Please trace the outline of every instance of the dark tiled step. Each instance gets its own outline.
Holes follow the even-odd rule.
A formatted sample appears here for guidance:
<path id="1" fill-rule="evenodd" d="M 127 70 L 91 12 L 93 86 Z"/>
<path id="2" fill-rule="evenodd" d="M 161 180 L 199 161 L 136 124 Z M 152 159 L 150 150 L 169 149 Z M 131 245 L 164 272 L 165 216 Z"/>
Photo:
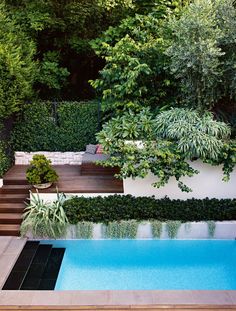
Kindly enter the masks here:
<path id="1" fill-rule="evenodd" d="M 38 288 L 40 290 L 53 290 L 55 287 L 61 264 L 64 255 L 65 249 L 66 248 L 53 248 L 50 255 L 49 259 L 42 276 L 42 279 Z"/>
<path id="2" fill-rule="evenodd" d="M 0 213 L 23 213 L 23 212 L 25 208 L 26 207 L 24 203 L 0 203 Z"/>
<path id="3" fill-rule="evenodd" d="M 0 224 L 0 236 L 19 236 L 20 226 L 19 224 Z"/>
<path id="4" fill-rule="evenodd" d="M 20 224 L 22 221 L 22 214 L 12 213 L 0 213 L 0 224 Z"/>
<path id="5" fill-rule="evenodd" d="M 35 241 L 29 241 L 31 242 L 26 242 L 26 244 L 16 262 L 8 278 L 3 287 L 3 290 L 18 290 L 20 287 L 35 255 L 37 251 L 39 244 L 39 242 Z"/>
<path id="6" fill-rule="evenodd" d="M 26 274 L 23 282 L 20 288 L 22 290 L 37 290 L 41 281 L 44 271 L 51 253 L 52 247 L 52 245 L 39 245 L 37 251 L 31 264 Z"/>

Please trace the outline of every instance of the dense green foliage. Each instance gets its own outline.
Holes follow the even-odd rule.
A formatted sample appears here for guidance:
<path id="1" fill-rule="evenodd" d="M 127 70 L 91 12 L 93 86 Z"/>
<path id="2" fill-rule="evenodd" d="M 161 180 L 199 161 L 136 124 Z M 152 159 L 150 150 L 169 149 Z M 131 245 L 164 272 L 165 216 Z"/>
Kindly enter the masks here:
<path id="1" fill-rule="evenodd" d="M 37 102 L 28 104 L 22 112 L 17 121 L 13 130 L 12 137 L 13 150 L 32 151 L 76 151 L 85 150 L 86 144 L 92 143 L 96 143 L 95 134 L 98 128 L 98 106 L 97 102 L 62 102 L 54 105 L 53 103 L 47 102 Z"/>
<path id="2" fill-rule="evenodd" d="M 185 201 L 181 200 L 171 200 L 168 198 L 160 199 L 156 199 L 153 197 L 133 197 L 129 195 L 124 196 L 114 195 L 115 196 L 89 198 L 79 197 L 74 197 L 65 201 L 63 207 L 70 223 L 75 224 L 81 221 L 88 221 L 98 223 L 106 223 L 114 221 L 127 220 L 158 220 L 162 221 L 171 220 L 177 220 L 182 222 L 195 221 L 201 221 L 216 220 L 214 221 L 232 220 L 236 220 L 236 199 L 205 199 L 201 200 L 197 199 L 189 199 Z"/>
<path id="3" fill-rule="evenodd" d="M 100 73 L 100 78 L 91 82 L 92 86 L 102 95 L 104 109 L 112 109 L 120 110 L 131 109 L 136 109 L 140 107 L 150 105 L 154 107 L 158 105 L 164 105 L 169 101 L 173 94 L 173 84 L 168 73 L 165 69 L 168 59 L 164 53 L 167 43 L 164 37 L 163 19 L 167 16 L 167 6 L 162 16 L 156 11 L 147 15 L 136 15 L 123 20 L 121 24 L 114 28 L 110 27 L 102 37 L 92 42 L 92 46 L 98 55 L 102 57 L 106 60 L 106 65 Z"/>
<path id="4" fill-rule="evenodd" d="M 155 132 L 158 138 L 160 137 L 166 139 L 171 140 L 176 142 L 178 146 L 178 150 L 184 154 L 186 158 L 192 159 L 193 158 L 199 158 L 203 160 L 209 159 L 218 160 L 223 152 L 225 144 L 229 141 L 230 135 L 230 127 L 226 124 L 222 122 L 216 121 L 213 119 L 213 115 L 209 113 L 200 114 L 198 111 L 189 109 L 174 108 L 172 109 L 158 114 L 155 119 Z"/>
<path id="5" fill-rule="evenodd" d="M 38 193 L 34 194 L 30 192 L 31 197 L 30 202 L 25 209 L 23 216 L 23 221 L 21 225 L 21 235 L 24 236 L 28 234 L 34 237 L 41 237 L 54 238 L 61 237 L 65 232 L 68 221 L 66 215 L 62 206 L 65 198 L 64 194 L 58 192 L 56 201 L 52 202 L 44 202 L 40 197 Z"/>
<path id="6" fill-rule="evenodd" d="M 3 141 L 0 141 L 0 178 L 2 178 L 5 172 L 6 172 L 10 165 L 10 160 L 7 154 L 7 150 L 6 145 Z"/>
<path id="7" fill-rule="evenodd" d="M 116 25 L 121 19 L 129 14 L 133 14 L 136 9 L 132 0 L 121 0 L 117 1 L 109 0 L 34 0 L 3 0 L 6 4 L 9 17 L 13 20 L 30 39 L 34 41 L 37 47 L 37 59 L 39 63 L 39 74 L 38 79 L 40 83 L 35 85 L 35 89 L 40 91 L 40 95 L 47 99 L 55 96 L 66 99 L 78 99 L 76 98 L 84 99 L 91 98 L 93 92 L 87 81 L 88 79 L 96 77 L 98 69 L 103 65 L 90 47 L 89 41 L 99 36 L 111 25 Z M 63 84 L 60 83 L 66 80 L 69 87 L 63 88 Z M 58 88 L 62 89 L 61 93 Z"/>
<path id="8" fill-rule="evenodd" d="M 37 72 L 37 68 L 36 63 L 33 59 L 36 52 L 35 43 L 27 37 L 27 36 L 17 24 L 8 17 L 7 12 L 3 4 L 0 3 L 0 78 L 1 82 L 0 87 L 0 121 L 9 116 L 20 109 L 24 101 L 32 96 L 33 92 L 32 88 L 36 78 Z"/>
<path id="9" fill-rule="evenodd" d="M 213 120 L 212 115 L 208 113 L 201 115 L 196 111 L 187 109 L 175 108 L 158 114 L 155 118 L 149 110 L 145 109 L 138 113 L 126 112 L 121 116 L 114 118 L 105 124 L 102 130 L 97 136 L 99 141 L 103 146 L 105 153 L 112 155 L 109 160 L 101 164 L 107 166 L 116 166 L 120 167 L 120 177 L 124 178 L 129 177 L 140 177 L 144 178 L 151 171 L 157 178 L 157 182 L 153 185 L 159 187 L 165 185 L 173 175 L 178 182 L 178 184 L 182 191 L 191 191 L 188 187 L 181 182 L 181 176 L 191 176 L 196 173 L 186 161 L 198 158 L 213 164 L 225 163 L 224 171 L 227 177 L 235 164 L 235 158 L 236 154 L 235 150 L 229 147 L 230 128 L 224 123 Z"/>
<path id="10" fill-rule="evenodd" d="M 236 11 L 233 0 L 89 0 L 18 0 L 0 0 L 0 75 L 2 82 L 0 89 L 0 119 L 5 118 L 24 108 L 17 116 L 12 136 L 12 146 L 14 150 L 33 151 L 77 151 L 84 150 L 86 144 L 96 142 L 95 134 L 100 126 L 97 119 L 98 111 L 96 102 L 85 104 L 78 102 L 61 102 L 57 104 L 54 99 L 88 99 L 94 97 L 96 92 L 102 100 L 106 118 L 119 115 L 107 123 L 97 137 L 106 152 L 113 155 L 106 164 L 111 166 L 118 165 L 121 169 L 120 177 L 144 177 L 151 171 L 157 178 L 156 187 L 164 186 L 172 176 L 176 179 L 180 188 L 184 191 L 191 191 L 180 179 L 184 176 L 191 176 L 196 173 L 186 160 L 198 158 L 212 164 L 224 164 L 225 181 L 227 180 L 236 162 L 235 142 L 229 142 L 230 130 L 226 124 L 216 121 L 217 113 L 221 108 L 233 117 L 236 85 Z M 43 99 L 53 99 L 54 103 L 36 101 L 37 97 Z M 22 103 L 27 99 L 34 100 L 23 107 Z M 131 142 L 140 139 L 141 143 Z"/>
<path id="11" fill-rule="evenodd" d="M 29 183 L 33 185 L 56 182 L 58 180 L 58 176 L 56 172 L 52 167 L 51 162 L 51 160 L 47 159 L 44 155 L 36 154 L 38 155 L 34 155 L 29 167 L 27 169 L 26 174 L 26 178 Z"/>
<path id="12" fill-rule="evenodd" d="M 196 0 L 185 9 L 180 18 L 171 19 L 170 25 L 173 32 L 173 38 L 170 46 L 167 52 L 171 59 L 171 70 L 177 79 L 179 79 L 182 87 L 182 96 L 183 100 L 188 106 L 197 107 L 204 110 L 212 107 L 222 98 L 230 103 L 231 99 L 235 100 L 236 88 L 235 80 L 236 72 L 236 60 L 235 56 L 236 44 L 236 11 L 233 0 L 216 0 L 212 1 L 204 0 Z"/>

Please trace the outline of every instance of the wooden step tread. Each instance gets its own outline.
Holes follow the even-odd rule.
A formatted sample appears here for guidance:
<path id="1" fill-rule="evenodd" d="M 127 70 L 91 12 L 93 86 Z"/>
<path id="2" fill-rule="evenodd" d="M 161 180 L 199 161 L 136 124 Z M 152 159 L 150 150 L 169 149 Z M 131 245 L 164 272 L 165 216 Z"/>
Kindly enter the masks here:
<path id="1" fill-rule="evenodd" d="M 0 222 L 1 224 L 1 220 L 4 219 L 22 219 L 22 214 L 20 213 L 0 213 Z"/>
<path id="2" fill-rule="evenodd" d="M 23 198 L 23 199 L 27 197 L 26 194 L 8 194 L 2 193 L 4 194 L 0 194 L 0 200 L 2 198 L 6 198 L 4 197 L 9 198 L 7 197 L 12 198 Z"/>
<path id="3" fill-rule="evenodd" d="M 0 224 L 0 235 L 5 236 L 18 236 L 19 234 L 20 229 L 20 225 L 18 224 Z"/>
<path id="4" fill-rule="evenodd" d="M 0 213 L 22 213 L 24 211 L 25 207 L 26 207 L 24 203 L 0 203 Z"/>
<path id="5" fill-rule="evenodd" d="M 0 193 L 0 206 L 2 202 L 3 203 L 23 203 L 27 201 L 27 198 L 30 196 L 27 194 L 10 194 Z"/>
<path id="6" fill-rule="evenodd" d="M 4 185 L 0 188 L 1 190 L 10 189 L 16 189 L 16 190 L 20 189 L 24 190 L 28 190 L 32 188 L 32 186 L 28 184 L 23 184 L 19 185 L 15 184 L 13 185 Z"/>
<path id="7" fill-rule="evenodd" d="M 22 213 L 0 213 L 0 224 L 21 224 L 22 220 Z"/>

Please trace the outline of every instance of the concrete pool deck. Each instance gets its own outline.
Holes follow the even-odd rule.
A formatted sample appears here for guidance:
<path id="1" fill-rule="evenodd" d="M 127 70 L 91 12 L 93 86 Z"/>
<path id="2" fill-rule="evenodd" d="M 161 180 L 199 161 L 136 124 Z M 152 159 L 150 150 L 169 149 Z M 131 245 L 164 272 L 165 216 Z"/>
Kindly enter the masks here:
<path id="1" fill-rule="evenodd" d="M 117 310 L 173 310 L 231 310 L 236 310 L 236 291 L 200 291 L 202 290 L 190 291 L 178 290 L 173 291 L 167 290 L 115 291 L 103 290 L 105 291 L 14 291 L 0 290 L 0 310 Z M 0 287 L 1 289 L 26 242 L 26 239 L 11 237 L 0 237 Z"/>

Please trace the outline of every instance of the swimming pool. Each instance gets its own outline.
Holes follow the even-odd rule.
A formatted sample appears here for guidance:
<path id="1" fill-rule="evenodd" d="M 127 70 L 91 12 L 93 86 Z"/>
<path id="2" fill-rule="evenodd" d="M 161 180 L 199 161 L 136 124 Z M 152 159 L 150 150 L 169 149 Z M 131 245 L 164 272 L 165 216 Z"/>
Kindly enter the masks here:
<path id="1" fill-rule="evenodd" d="M 162 290 L 173 290 L 177 289 L 194 290 L 236 290 L 236 241 L 232 240 L 115 240 L 58 240 L 56 241 L 50 241 L 55 247 L 65 247 L 66 249 L 56 285 L 55 290 Z M 49 241 L 40 241 L 47 244 Z"/>

